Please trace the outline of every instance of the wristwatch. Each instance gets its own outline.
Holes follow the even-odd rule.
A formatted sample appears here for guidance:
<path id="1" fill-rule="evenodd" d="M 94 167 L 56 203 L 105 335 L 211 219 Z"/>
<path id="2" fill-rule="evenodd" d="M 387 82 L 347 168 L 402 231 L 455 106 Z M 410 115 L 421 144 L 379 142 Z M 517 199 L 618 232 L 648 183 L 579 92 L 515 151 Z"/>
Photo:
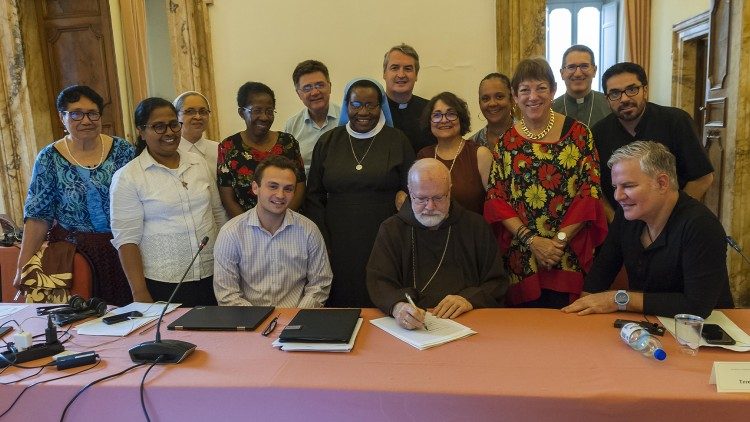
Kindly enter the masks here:
<path id="1" fill-rule="evenodd" d="M 614 301 L 617 305 L 619 311 L 625 311 L 630 298 L 629 295 L 626 290 L 618 290 L 615 295 L 614 297 Z"/>
<path id="2" fill-rule="evenodd" d="M 556 237 L 559 241 L 566 242 L 567 238 L 567 234 L 564 232 L 558 232 L 556 236 Z"/>

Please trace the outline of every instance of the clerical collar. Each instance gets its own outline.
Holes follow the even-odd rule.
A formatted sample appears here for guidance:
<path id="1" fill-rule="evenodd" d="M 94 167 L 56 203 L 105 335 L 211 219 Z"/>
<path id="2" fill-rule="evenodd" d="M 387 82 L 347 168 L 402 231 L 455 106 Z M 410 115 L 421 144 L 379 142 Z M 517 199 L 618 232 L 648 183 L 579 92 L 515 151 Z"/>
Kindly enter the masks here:
<path id="1" fill-rule="evenodd" d="M 345 127 L 348 133 L 353 137 L 359 139 L 366 139 L 371 138 L 378 134 L 382 129 L 385 125 L 386 121 L 383 111 L 381 109 L 380 118 L 376 125 L 371 131 L 364 133 L 354 131 L 351 127 L 351 121 L 347 122 Z"/>
<path id="2" fill-rule="evenodd" d="M 394 100 L 389 97 L 388 99 L 390 103 L 397 106 L 398 109 L 401 110 L 408 108 L 409 105 L 414 97 L 413 94 L 410 99 L 406 102 L 404 103 L 400 103 Z"/>

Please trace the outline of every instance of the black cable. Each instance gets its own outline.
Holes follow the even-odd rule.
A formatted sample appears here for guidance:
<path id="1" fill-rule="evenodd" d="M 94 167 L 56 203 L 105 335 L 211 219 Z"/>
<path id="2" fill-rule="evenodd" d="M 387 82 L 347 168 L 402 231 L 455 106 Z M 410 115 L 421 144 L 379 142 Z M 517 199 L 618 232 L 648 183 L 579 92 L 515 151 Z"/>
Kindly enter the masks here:
<path id="1" fill-rule="evenodd" d="M 8 385 L 23 381 L 38 375 L 47 367 L 45 366 L 39 368 L 39 370 L 35 373 L 19 379 L 13 381 L 1 382 L 0 385 Z"/>
<path id="2" fill-rule="evenodd" d="M 11 404 L 0 416 L 0 419 L 7 414 L 19 400 L 24 393 L 29 389 L 37 385 L 48 382 L 70 377 L 76 375 L 94 368 L 101 363 L 100 359 L 95 363 L 89 367 L 76 372 L 58 377 L 48 379 L 36 382 L 24 388 L 21 392 Z"/>
<path id="3" fill-rule="evenodd" d="M 15 323 L 19 330 L 22 330 L 20 324 L 14 319 L 3 322 L 4 323 L 0 324 L 0 327 L 2 327 L 11 322 Z M 4 338 L 0 337 L 0 341 L 1 339 L 5 345 L 8 345 L 8 343 Z"/>
<path id="4" fill-rule="evenodd" d="M 69 402 L 68 402 L 63 411 L 59 422 L 63 422 L 68 410 L 72 404 L 76 401 L 79 396 L 89 388 L 96 384 L 107 380 L 113 378 L 117 377 L 124 374 L 129 371 L 135 368 L 146 365 L 146 363 L 138 363 L 127 368 L 117 373 L 106 376 L 93 381 L 89 383 L 79 390 Z"/>
<path id="5" fill-rule="evenodd" d="M 151 370 L 163 357 L 163 355 L 157 358 L 149 367 L 145 372 L 142 378 L 140 385 L 140 400 L 143 412 L 147 422 L 151 422 L 148 412 L 145 405 L 144 396 L 145 385 L 145 380 L 148 374 Z"/>

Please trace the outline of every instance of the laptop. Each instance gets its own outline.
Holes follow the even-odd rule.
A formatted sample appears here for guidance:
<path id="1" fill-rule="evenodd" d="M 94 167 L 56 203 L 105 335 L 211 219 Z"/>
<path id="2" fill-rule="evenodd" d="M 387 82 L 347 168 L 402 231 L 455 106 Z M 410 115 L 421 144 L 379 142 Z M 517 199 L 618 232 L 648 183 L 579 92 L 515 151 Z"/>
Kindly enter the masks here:
<path id="1" fill-rule="evenodd" d="M 219 331 L 251 331 L 257 328 L 274 310 L 274 306 L 200 306 L 191 309 L 186 313 L 173 322 L 168 325 L 168 330 L 196 330 Z"/>

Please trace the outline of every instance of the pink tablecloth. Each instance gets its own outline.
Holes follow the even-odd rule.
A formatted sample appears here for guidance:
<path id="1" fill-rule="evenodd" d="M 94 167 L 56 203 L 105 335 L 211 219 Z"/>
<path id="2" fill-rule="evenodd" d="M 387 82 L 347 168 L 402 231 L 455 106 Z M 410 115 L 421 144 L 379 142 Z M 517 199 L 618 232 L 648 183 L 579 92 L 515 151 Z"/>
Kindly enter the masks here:
<path id="1" fill-rule="evenodd" d="M 697 357 L 682 355 L 669 333 L 662 339 L 669 357 L 663 362 L 648 360 L 622 343 L 612 323 L 616 317 L 638 319 L 637 315 L 617 314 L 580 317 L 553 310 L 494 309 L 472 311 L 458 320 L 479 333 L 471 337 L 421 352 L 367 323 L 383 314 L 374 309 L 362 310 L 365 320 L 352 353 L 287 353 L 271 348 L 272 338 L 264 338 L 257 332 L 183 332 L 163 331 L 163 337 L 187 340 L 198 345 L 198 350 L 181 364 L 155 367 L 146 382 L 146 403 L 153 421 L 202 420 L 347 420 L 351 421 L 540 420 L 745 420 L 750 404 L 749 394 L 718 394 L 708 382 L 712 361 L 750 361 L 750 355 L 703 347 Z M 91 372 L 29 389 L 7 420 L 58 420 L 65 404 L 85 383 L 131 365 L 126 350 L 130 345 L 153 338 L 153 330 L 145 335 L 134 334 L 111 344 L 95 347 L 105 362 Z M 92 387 L 72 407 L 66 420 L 89 420 L 124 421 L 143 420 L 137 389 L 145 368 L 139 368 L 128 374 Z M 50 368 L 40 375 L 18 385 L 0 386 L 0 413 L 5 409 L 26 384 L 60 374 Z M 68 349 L 86 351 L 109 338 L 75 336 Z M 750 310 L 725 311 L 744 330 L 750 329 Z M 12 368 L 0 375 L 0 381 L 8 381 L 31 372 Z M 273 336 L 290 320 L 296 310 L 281 310 L 280 324 Z M 42 321 L 32 319 L 25 324 L 40 332 Z M 164 319 L 169 322 L 184 311 L 178 311 Z"/>

